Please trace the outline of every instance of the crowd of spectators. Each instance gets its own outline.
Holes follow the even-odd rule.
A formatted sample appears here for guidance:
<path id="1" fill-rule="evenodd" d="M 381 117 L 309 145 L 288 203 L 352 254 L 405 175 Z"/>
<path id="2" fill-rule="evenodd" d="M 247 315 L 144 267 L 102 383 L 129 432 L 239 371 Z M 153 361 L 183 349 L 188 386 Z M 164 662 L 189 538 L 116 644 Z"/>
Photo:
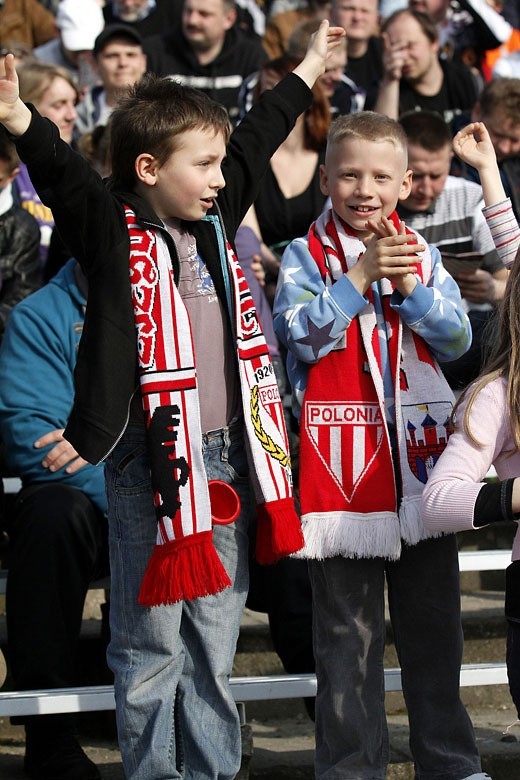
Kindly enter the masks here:
<path id="1" fill-rule="evenodd" d="M 319 181 L 328 127 L 335 116 L 369 109 L 401 121 L 409 140 L 409 165 L 414 175 L 411 194 L 399 209 L 403 219 L 443 252 L 481 258 L 467 271 L 454 271 L 474 327 L 474 347 L 460 366 L 445 366 L 449 380 L 458 390 L 479 372 L 485 345 L 484 327 L 502 296 L 508 272 L 501 264 L 482 214 L 482 194 L 477 170 L 452 157 L 451 139 L 468 121 L 484 121 L 494 145 L 506 193 L 520 218 L 520 22 L 517 3 L 505 0 L 289 0 L 5 0 L 0 3 L 0 57 L 14 53 L 20 76 L 20 95 L 57 124 L 62 138 L 109 176 L 108 144 L 110 116 L 124 92 L 148 72 L 200 89 L 226 107 L 231 124 L 237 124 L 262 90 L 270 88 L 303 58 L 309 38 L 324 17 L 346 29 L 346 45 L 338 48 L 314 91 L 314 102 L 273 157 L 258 198 L 238 233 L 237 248 L 263 321 L 282 394 L 290 396 L 282 352 L 271 327 L 271 305 L 283 246 L 304 232 L 327 202 Z M 74 349 L 80 334 L 86 288 L 55 227 L 50 210 L 41 202 L 6 133 L 0 137 L 0 340 L 7 334 L 0 356 L 0 437 L 8 454 L 2 468 L 22 478 L 23 490 L 8 527 L 12 540 L 7 606 L 15 683 L 40 688 L 74 684 L 74 645 L 89 576 L 102 569 L 106 541 L 98 471 L 72 453 L 56 456 L 73 394 Z M 274 568 L 270 582 L 253 571 L 251 604 L 269 611 L 276 647 L 288 671 L 312 671 L 310 598 L 307 575 L 295 561 Z M 85 561 L 72 603 L 65 609 L 53 584 L 39 573 L 40 599 L 48 608 L 38 610 L 41 654 L 31 657 L 30 676 L 26 674 L 23 645 L 30 642 L 19 620 L 30 621 L 30 606 L 22 601 L 29 568 L 36 577 L 33 563 L 43 530 L 45 540 L 61 538 L 66 554 Z M 28 724 L 28 769 L 34 777 L 67 776 L 67 761 L 76 762 L 80 778 L 99 777 L 97 771 L 71 743 L 70 722 L 59 720 Z M 43 651 L 46 633 L 67 632 L 54 621 L 58 610 L 70 623 L 66 656 Z M 62 360 L 36 374 L 47 386 L 35 384 L 35 365 L 45 350 L 55 358 L 61 341 Z M 13 432 L 22 410 L 27 419 L 25 449 L 17 454 Z M 56 275 L 52 288 L 31 298 L 9 322 L 13 308 Z M 44 403 L 66 376 L 67 390 L 57 405 Z M 78 524 L 80 516 L 83 531 L 71 541 L 64 530 Z M 69 582 L 67 571 L 49 558 L 46 565 Z M 287 419 L 297 446 L 297 427 L 286 402 Z M 33 339 L 24 324 L 41 317 Z M 42 751 L 42 739 L 54 745 L 52 757 Z M 50 347 L 44 342 L 61 322 L 62 333 L 54 332 Z"/>

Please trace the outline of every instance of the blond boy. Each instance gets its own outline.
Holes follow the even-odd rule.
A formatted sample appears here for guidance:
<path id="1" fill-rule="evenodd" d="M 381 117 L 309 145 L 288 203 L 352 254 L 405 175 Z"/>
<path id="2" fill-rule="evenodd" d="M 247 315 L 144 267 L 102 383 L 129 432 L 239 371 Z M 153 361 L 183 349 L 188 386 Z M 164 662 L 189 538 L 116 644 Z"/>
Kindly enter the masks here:
<path id="1" fill-rule="evenodd" d="M 398 123 L 379 114 L 365 112 L 339 118 L 333 123 L 321 176 L 322 190 L 333 204 L 311 227 L 307 236 L 292 242 L 284 254 L 274 308 L 275 331 L 289 349 L 289 372 L 301 418 L 300 493 L 305 546 L 302 555 L 309 559 L 313 595 L 314 635 L 318 688 L 316 707 L 316 777 L 325 780 L 384 779 L 389 755 L 384 703 L 383 655 L 385 640 L 384 595 L 386 579 L 392 624 L 400 663 L 417 778 L 453 780 L 484 778 L 469 718 L 459 698 L 459 675 L 462 649 L 457 548 L 453 536 L 431 539 L 420 521 L 420 496 L 429 472 L 445 445 L 453 396 L 436 363 L 463 354 L 470 342 L 470 331 L 456 284 L 443 269 L 438 252 L 400 222 L 395 213 L 396 204 L 410 193 L 411 173 L 407 167 L 406 138 Z"/>

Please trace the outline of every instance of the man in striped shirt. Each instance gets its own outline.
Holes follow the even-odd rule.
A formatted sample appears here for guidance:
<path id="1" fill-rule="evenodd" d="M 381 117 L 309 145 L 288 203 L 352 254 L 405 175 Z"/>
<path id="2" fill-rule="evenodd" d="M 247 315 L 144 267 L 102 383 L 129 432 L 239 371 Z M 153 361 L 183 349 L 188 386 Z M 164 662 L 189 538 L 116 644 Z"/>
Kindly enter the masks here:
<path id="1" fill-rule="evenodd" d="M 408 140 L 408 166 L 414 172 L 410 197 L 398 206 L 400 216 L 410 228 L 418 230 L 428 242 L 439 248 L 441 255 L 448 253 L 459 255 L 470 254 L 479 256 L 479 260 L 465 260 L 469 270 L 459 270 L 453 274 L 459 286 L 472 325 L 473 341 L 471 349 L 459 360 L 442 366 L 452 387 L 461 389 L 478 374 L 486 346 L 492 337 L 486 327 L 492 316 L 496 305 L 503 295 L 508 274 L 496 252 L 493 241 L 482 212 L 483 203 L 481 185 L 449 175 L 452 153 L 452 141 L 450 129 L 441 117 L 433 112 L 420 111 L 403 114 L 399 120 L 405 130 Z"/>

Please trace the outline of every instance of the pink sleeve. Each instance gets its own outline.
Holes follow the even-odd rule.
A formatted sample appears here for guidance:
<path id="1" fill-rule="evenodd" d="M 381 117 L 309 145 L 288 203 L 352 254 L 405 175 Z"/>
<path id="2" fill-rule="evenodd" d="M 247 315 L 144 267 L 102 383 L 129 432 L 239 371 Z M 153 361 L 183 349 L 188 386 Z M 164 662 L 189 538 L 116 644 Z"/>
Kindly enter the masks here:
<path id="1" fill-rule="evenodd" d="M 430 530 L 441 532 L 454 532 L 473 528 L 473 516 L 476 499 L 483 486 L 483 480 L 490 467 L 503 448 L 504 440 L 504 419 L 505 415 L 504 388 L 503 380 L 495 380 L 484 387 L 479 393 L 473 404 L 470 419 L 470 427 L 473 435 L 481 446 L 470 439 L 462 425 L 465 403 L 457 411 L 458 424 L 455 431 L 450 437 L 446 448 L 436 464 L 423 491 L 421 512 L 424 525 Z"/>
<path id="2" fill-rule="evenodd" d="M 504 201 L 483 208 L 483 212 L 489 228 L 498 253 L 503 263 L 506 267 L 510 267 L 515 259 L 518 248 L 520 245 L 520 230 L 512 208 L 511 200 L 509 198 Z"/>

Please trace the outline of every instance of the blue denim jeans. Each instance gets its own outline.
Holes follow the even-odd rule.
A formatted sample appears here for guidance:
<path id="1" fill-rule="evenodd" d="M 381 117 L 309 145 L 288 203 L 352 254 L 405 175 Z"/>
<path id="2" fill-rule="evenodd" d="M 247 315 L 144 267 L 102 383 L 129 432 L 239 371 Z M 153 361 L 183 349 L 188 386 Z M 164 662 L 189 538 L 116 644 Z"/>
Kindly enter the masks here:
<path id="1" fill-rule="evenodd" d="M 120 748 L 127 780 L 232 780 L 239 770 L 241 758 L 240 721 L 229 683 L 242 613 L 248 589 L 248 529 L 251 513 L 251 498 L 242 423 L 203 435 L 203 453 L 208 479 L 220 479 L 234 486 L 241 498 L 241 515 L 232 525 L 214 527 L 214 544 L 233 584 L 219 594 L 173 605 L 147 608 L 137 605 L 140 583 L 155 544 L 157 528 L 144 430 L 134 427 L 128 429 L 106 463 L 111 573 L 111 639 L 107 654 L 109 664 L 115 676 L 116 712 Z"/>
<path id="2" fill-rule="evenodd" d="M 456 543 L 453 535 L 423 541 L 412 547 L 404 546 L 400 560 L 334 558 L 309 562 L 313 599 L 314 646 L 318 684 L 316 704 L 316 779 L 321 780 L 384 780 L 389 756 L 389 745 L 385 711 L 383 655 L 386 635 L 384 595 L 385 577 L 388 587 L 388 599 L 395 644 L 402 672 L 402 687 L 409 717 L 410 745 L 414 759 L 416 780 L 460 780 L 482 770 L 471 722 L 459 696 L 459 680 L 463 643 L 460 614 L 459 573 Z"/>

